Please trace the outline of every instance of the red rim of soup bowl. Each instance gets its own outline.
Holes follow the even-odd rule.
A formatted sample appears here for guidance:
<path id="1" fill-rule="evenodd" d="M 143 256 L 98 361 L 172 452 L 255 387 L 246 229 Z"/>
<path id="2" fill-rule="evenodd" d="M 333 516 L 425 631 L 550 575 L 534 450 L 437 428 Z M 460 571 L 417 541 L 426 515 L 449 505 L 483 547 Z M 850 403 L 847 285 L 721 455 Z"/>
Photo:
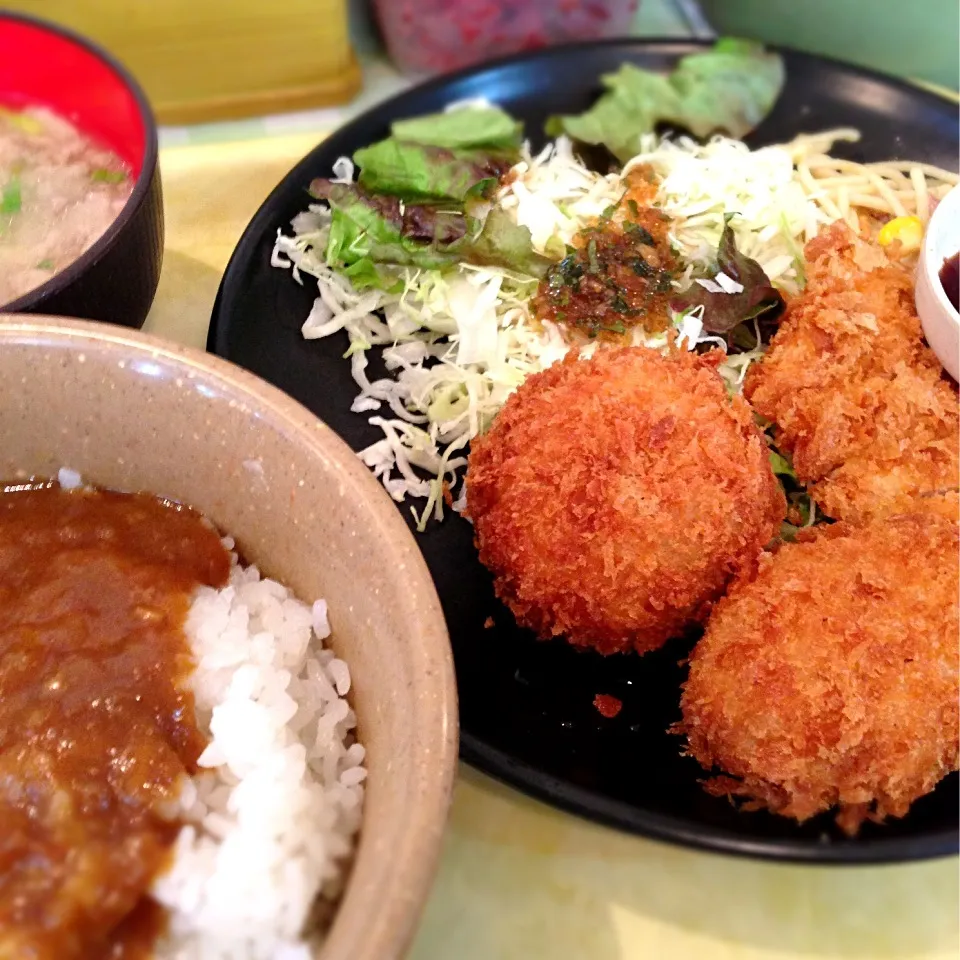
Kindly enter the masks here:
<path id="1" fill-rule="evenodd" d="M 8 304 L 0 304 L 0 311 L 31 312 L 40 307 L 49 311 L 55 299 L 102 262 L 118 243 L 142 241 L 153 250 L 145 251 L 144 267 L 157 276 L 145 279 L 151 303 L 156 288 L 163 233 L 159 178 L 157 128 L 147 97 L 134 77 L 110 55 L 95 44 L 65 28 L 28 16 L 0 11 L 0 107 L 18 109 L 33 106 L 46 107 L 73 123 L 78 129 L 118 155 L 130 167 L 135 181 L 130 198 L 102 236 L 82 255 L 44 283 Z M 134 326 L 141 326 L 150 302 L 140 318 L 110 315 L 108 294 L 103 296 L 86 311 L 80 303 L 76 315 Z M 104 281 L 122 284 L 137 278 L 113 276 L 121 271 L 106 269 Z M 153 221 L 151 230 L 135 229 L 147 225 L 144 221 Z M 82 291 L 79 300 L 89 299 L 90 290 Z M 156 260 L 155 270 L 150 270 L 149 260 Z M 132 231 L 144 237 L 123 236 Z M 107 306 L 107 316 L 97 315 Z"/>

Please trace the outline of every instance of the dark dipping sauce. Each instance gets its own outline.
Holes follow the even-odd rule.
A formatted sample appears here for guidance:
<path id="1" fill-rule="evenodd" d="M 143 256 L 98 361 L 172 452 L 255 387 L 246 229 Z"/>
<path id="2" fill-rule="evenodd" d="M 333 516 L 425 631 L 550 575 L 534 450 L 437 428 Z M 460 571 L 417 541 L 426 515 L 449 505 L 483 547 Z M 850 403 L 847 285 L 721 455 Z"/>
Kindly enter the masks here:
<path id="1" fill-rule="evenodd" d="M 54 484 L 27 489 L 8 486 L 0 496 L 0 958 L 55 960 L 149 957 L 165 916 L 144 894 L 168 857 L 179 824 L 169 820 L 184 775 L 193 773 L 206 741 L 195 725 L 193 697 L 184 684 L 193 666 L 183 624 L 198 585 L 223 586 L 231 563 L 217 533 L 197 513 L 155 497 L 98 491 L 64 491 Z"/>
<path id="2" fill-rule="evenodd" d="M 939 278 L 948 299 L 956 310 L 960 311 L 960 251 L 951 257 L 945 259 L 939 272 Z"/>

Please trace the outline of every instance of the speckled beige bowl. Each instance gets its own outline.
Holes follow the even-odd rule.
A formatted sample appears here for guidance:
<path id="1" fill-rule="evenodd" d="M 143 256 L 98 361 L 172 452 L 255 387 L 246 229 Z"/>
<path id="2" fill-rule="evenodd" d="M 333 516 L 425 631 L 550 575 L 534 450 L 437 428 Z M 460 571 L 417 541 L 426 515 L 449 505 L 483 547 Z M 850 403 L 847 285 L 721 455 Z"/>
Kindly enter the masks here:
<path id="1" fill-rule="evenodd" d="M 323 960 L 390 960 L 405 953 L 437 865 L 457 756 L 456 692 L 451 655 L 442 612 L 425 564 L 394 505 L 348 447 L 309 412 L 276 389 L 224 361 L 118 327 L 53 318 L 0 316 L 0 478 L 52 474 L 66 465 L 98 484 L 121 490 L 148 490 L 195 506 L 236 539 L 246 558 L 306 598 L 328 598 L 335 652 L 349 662 L 353 677 L 352 699 L 367 752 L 368 792 L 358 851 L 341 906 L 319 957 Z"/>

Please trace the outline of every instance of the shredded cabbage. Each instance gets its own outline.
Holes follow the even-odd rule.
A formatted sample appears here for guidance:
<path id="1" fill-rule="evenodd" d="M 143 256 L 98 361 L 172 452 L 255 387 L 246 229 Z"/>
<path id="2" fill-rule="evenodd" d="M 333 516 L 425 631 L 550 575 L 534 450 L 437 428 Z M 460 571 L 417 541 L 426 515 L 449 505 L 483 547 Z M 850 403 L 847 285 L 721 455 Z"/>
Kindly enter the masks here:
<path id="1" fill-rule="evenodd" d="M 558 260 L 564 255 L 566 247 L 583 227 L 621 199 L 624 190 L 621 174 L 601 175 L 587 168 L 575 155 L 569 138 L 560 137 L 537 154 L 531 156 L 528 145 L 524 145 L 522 159 L 513 167 L 507 183 L 500 190 L 497 199 L 498 205 L 512 214 L 516 222 L 530 230 L 534 249 L 547 255 L 555 252 Z"/>
<path id="2" fill-rule="evenodd" d="M 463 479 L 468 442 L 486 430 L 510 394 L 531 374 L 545 369 L 565 356 L 569 346 L 556 326 L 535 321 L 528 306 L 537 286 L 536 278 L 501 268 L 461 264 L 445 270 L 401 269 L 402 291 L 358 290 L 324 260 L 331 215 L 325 205 L 315 204 L 292 220 L 292 236 L 279 231 L 271 262 L 302 283 L 304 273 L 314 278 L 320 293 L 302 327 L 303 337 L 317 340 L 345 330 L 350 343 L 346 355 L 359 391 L 350 409 L 367 414 L 384 436 L 358 454 L 398 503 L 414 496 L 427 499 L 421 511 L 410 508 L 420 530 L 432 518 L 441 518 L 446 502 L 459 511 L 465 507 Z M 577 234 L 624 196 L 624 175 L 639 164 L 649 164 L 661 178 L 655 202 L 672 218 L 670 238 L 687 269 L 676 285 L 687 286 L 692 271 L 714 261 L 726 213 L 736 212 L 732 225 L 739 250 L 758 261 L 774 283 L 789 293 L 803 286 L 801 244 L 815 234 L 824 216 L 794 180 L 791 154 L 781 147 L 750 151 L 743 143 L 718 136 L 704 145 L 688 140 L 646 137 L 643 152 L 627 164 L 623 174 L 598 174 L 581 163 L 565 136 L 533 155 L 527 145 L 494 202 L 531 232 L 534 249 L 559 260 Z M 704 329 L 703 306 L 672 317 L 678 342 L 691 350 L 701 344 L 725 344 Z M 731 356 L 718 369 L 732 392 L 738 392 L 749 365 L 763 353 L 758 341 L 756 349 Z M 668 334 L 651 335 L 634 327 L 633 343 L 656 348 L 667 347 Z M 380 346 L 386 375 L 370 378 L 368 352 Z M 344 157 L 334 166 L 336 176 L 348 183 L 354 175 L 353 165 Z M 730 278 L 719 274 L 712 282 L 729 293 L 737 286 Z"/>
<path id="3" fill-rule="evenodd" d="M 798 250 L 829 220 L 796 179 L 792 155 L 786 147 L 767 147 L 751 151 L 744 142 L 717 135 L 703 145 L 688 138 L 661 138 L 651 135 L 645 138 L 642 152 L 625 164 L 624 175 L 640 164 L 650 165 L 661 178 L 655 202 L 673 219 L 669 236 L 687 266 L 684 286 L 692 270 L 712 263 L 723 231 L 725 214 L 735 214 L 731 222 L 738 250 L 759 263 L 774 285 L 793 295 L 803 287 L 802 259 Z"/>
<path id="4" fill-rule="evenodd" d="M 534 324 L 527 306 L 538 280 L 495 267 L 478 267 L 462 264 L 449 271 L 407 269 L 401 272 L 404 289 L 399 294 L 376 290 L 359 292 L 323 260 L 328 213 L 321 207 L 313 207 L 294 224 L 294 236 L 278 235 L 273 263 L 316 278 L 320 294 L 301 329 L 307 339 L 323 338 L 344 329 L 349 337 L 349 360 L 359 391 L 351 410 L 378 414 L 369 420 L 383 432 L 383 438 L 359 453 L 397 502 L 409 496 L 429 498 L 418 522 L 422 526 L 431 514 L 442 514 L 444 488 L 455 488 L 467 462 L 461 452 L 469 441 L 487 428 L 511 392 L 532 373 L 544 369 L 564 356 L 569 347 L 555 326 Z M 381 345 L 387 377 L 368 378 L 368 350 Z"/>

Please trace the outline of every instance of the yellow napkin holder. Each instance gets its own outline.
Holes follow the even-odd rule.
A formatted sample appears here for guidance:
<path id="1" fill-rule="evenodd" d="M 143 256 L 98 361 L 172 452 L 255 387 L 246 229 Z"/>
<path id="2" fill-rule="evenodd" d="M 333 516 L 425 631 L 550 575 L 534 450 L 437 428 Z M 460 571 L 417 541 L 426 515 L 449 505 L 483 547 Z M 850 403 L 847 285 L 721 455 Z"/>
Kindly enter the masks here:
<path id="1" fill-rule="evenodd" d="M 360 88 L 361 74 L 349 40 L 346 0 L 71 0 L 8 0 L 6 8 L 44 18 L 75 30 L 103 46 L 126 65 L 144 86 L 161 124 L 189 124 L 339 104 L 348 101 Z"/>

